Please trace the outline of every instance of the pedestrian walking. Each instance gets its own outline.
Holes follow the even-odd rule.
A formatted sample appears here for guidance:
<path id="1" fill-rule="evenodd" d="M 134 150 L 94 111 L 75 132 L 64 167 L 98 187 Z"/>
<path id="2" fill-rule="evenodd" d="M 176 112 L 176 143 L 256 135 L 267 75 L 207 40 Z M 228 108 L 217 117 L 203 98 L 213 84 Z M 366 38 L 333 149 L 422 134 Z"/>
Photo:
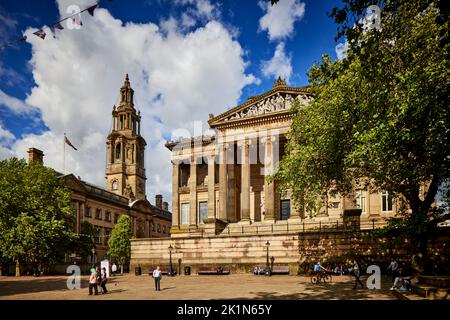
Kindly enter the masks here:
<path id="1" fill-rule="evenodd" d="M 106 269 L 104 266 L 102 269 L 101 280 L 102 295 L 103 294 L 107 294 L 108 292 L 107 287 L 106 289 L 106 284 L 108 279 L 107 276 Z"/>
<path id="2" fill-rule="evenodd" d="M 160 291 L 161 272 L 161 271 L 159 266 L 157 266 L 157 267 L 153 272 L 153 276 L 155 283 L 155 291 Z"/>
<path id="3" fill-rule="evenodd" d="M 92 295 L 94 290 L 96 296 L 97 294 L 98 296 L 97 278 L 98 278 L 97 271 L 96 269 L 92 268 L 91 270 L 91 274 L 89 280 L 89 295 Z"/>
<path id="4" fill-rule="evenodd" d="M 398 275 L 398 270 L 399 266 L 397 261 L 395 260 L 397 259 L 392 258 L 390 264 L 387 269 L 388 273 L 391 273 L 392 277 L 392 283 L 396 282 L 395 281 L 395 279 Z"/>
<path id="5" fill-rule="evenodd" d="M 361 273 L 360 272 L 360 268 L 356 260 L 355 259 L 353 266 L 353 271 L 355 279 L 355 283 L 353 288 L 354 290 L 357 289 L 357 285 L 360 284 L 362 289 L 364 286 L 359 278 L 360 278 Z"/>

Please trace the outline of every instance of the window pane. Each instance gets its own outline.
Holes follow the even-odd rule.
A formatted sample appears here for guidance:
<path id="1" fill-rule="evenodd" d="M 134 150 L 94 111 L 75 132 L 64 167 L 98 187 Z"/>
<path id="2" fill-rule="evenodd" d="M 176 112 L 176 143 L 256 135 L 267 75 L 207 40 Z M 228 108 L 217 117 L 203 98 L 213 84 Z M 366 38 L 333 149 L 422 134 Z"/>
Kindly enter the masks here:
<path id="1" fill-rule="evenodd" d="M 199 219 L 200 219 L 199 223 L 204 223 L 204 221 L 207 217 L 207 202 L 200 202 L 199 205 Z"/>
<path id="2" fill-rule="evenodd" d="M 181 224 L 183 225 L 185 225 L 189 224 L 189 204 L 182 204 L 181 211 Z"/>
<path id="3" fill-rule="evenodd" d="M 290 216 L 290 200 L 282 200 L 281 203 L 281 220 L 287 220 Z"/>

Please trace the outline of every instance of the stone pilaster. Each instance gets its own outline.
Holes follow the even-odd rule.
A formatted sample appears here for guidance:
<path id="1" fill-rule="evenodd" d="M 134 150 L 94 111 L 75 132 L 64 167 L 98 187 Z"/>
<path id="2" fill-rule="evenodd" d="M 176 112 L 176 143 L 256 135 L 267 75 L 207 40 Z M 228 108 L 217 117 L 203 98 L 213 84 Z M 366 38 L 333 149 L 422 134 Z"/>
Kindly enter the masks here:
<path id="1" fill-rule="evenodd" d="M 190 177 L 189 181 L 190 199 L 190 210 L 189 221 L 190 229 L 192 228 L 196 228 L 197 226 L 197 167 L 196 160 L 197 159 L 193 158 L 190 165 Z"/>
<path id="2" fill-rule="evenodd" d="M 180 222 L 179 201 L 179 165 L 177 162 L 173 162 L 172 165 L 172 228 L 178 229 Z"/>
<path id="3" fill-rule="evenodd" d="M 274 182 L 269 182 L 265 179 L 264 186 L 265 197 L 264 210 L 265 215 L 264 218 L 265 221 L 273 221 L 275 218 L 275 189 Z M 274 165 L 273 144 L 272 137 L 269 136 L 265 138 L 265 157 L 264 166 L 265 178 L 273 174 Z"/>
<path id="4" fill-rule="evenodd" d="M 219 219 L 226 221 L 228 220 L 227 215 L 227 190 L 228 186 L 227 175 L 227 165 L 226 150 L 226 146 L 224 142 L 220 146 L 219 154 L 220 158 L 219 171 Z"/>
<path id="5" fill-rule="evenodd" d="M 211 219 L 215 218 L 216 198 L 215 193 L 215 158 L 213 155 L 208 157 L 208 206 L 207 219 Z"/>
<path id="6" fill-rule="evenodd" d="M 245 139 L 241 145 L 242 149 L 241 156 L 242 154 L 241 179 L 241 212 L 240 221 L 245 222 L 250 222 L 250 181 L 251 177 L 250 170 L 249 145 L 249 140 Z"/>

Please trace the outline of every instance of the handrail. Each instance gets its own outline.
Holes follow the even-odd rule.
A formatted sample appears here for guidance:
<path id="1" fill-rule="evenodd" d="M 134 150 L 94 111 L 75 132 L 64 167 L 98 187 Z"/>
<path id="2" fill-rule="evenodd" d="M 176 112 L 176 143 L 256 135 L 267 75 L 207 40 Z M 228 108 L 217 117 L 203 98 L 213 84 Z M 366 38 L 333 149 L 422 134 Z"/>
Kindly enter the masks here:
<path id="1" fill-rule="evenodd" d="M 355 222 L 356 221 L 346 223 L 341 220 L 330 221 L 322 222 L 323 221 L 315 222 L 307 222 L 303 221 L 299 222 L 292 222 L 286 221 L 286 223 L 278 224 L 276 223 L 264 225 L 227 225 L 221 234 L 229 236 L 243 234 L 255 234 L 292 233 L 328 232 L 345 232 L 365 230 L 374 230 L 386 226 L 386 222 L 378 220 L 372 219 L 370 220 Z"/>

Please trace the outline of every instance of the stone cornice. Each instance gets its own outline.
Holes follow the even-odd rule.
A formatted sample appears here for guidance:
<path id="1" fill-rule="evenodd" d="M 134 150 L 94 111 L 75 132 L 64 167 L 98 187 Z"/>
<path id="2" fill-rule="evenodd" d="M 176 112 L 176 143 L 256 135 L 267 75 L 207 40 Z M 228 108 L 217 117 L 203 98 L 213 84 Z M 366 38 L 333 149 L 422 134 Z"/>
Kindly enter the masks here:
<path id="1" fill-rule="evenodd" d="M 299 95 L 300 94 L 311 95 L 310 91 L 305 87 L 290 87 L 278 86 L 258 96 L 251 97 L 245 102 L 215 117 L 211 117 L 208 121 L 208 123 L 212 129 L 213 128 L 221 125 L 223 120 L 237 112 L 259 102 L 276 93 L 283 93 Z M 238 121 L 243 121 L 243 119 L 238 119 Z M 275 113 L 270 113 L 271 116 Z"/>

